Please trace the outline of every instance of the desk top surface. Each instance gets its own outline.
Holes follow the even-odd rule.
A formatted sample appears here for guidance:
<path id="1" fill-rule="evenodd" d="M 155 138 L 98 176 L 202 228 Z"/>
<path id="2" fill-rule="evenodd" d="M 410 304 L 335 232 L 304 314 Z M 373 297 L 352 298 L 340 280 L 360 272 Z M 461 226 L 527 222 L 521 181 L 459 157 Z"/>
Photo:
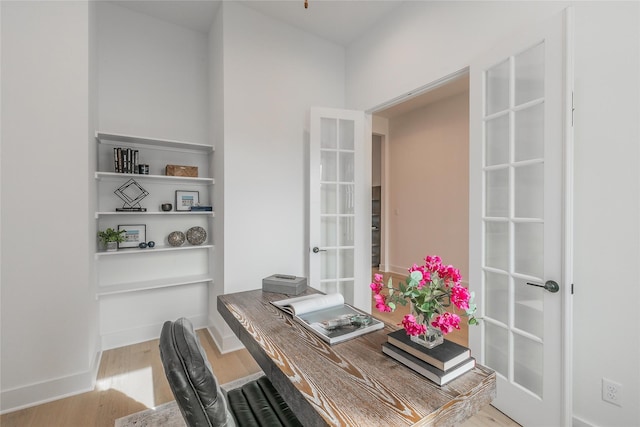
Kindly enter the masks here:
<path id="1" fill-rule="evenodd" d="M 441 387 L 430 381 L 385 355 L 381 350 L 387 334 L 398 328 L 387 324 L 383 329 L 334 345 L 327 344 L 270 303 L 288 296 L 256 290 L 218 296 L 218 310 L 236 335 L 249 351 L 301 421 L 306 426 L 326 425 L 347 426 L 454 425 L 473 415 L 494 398 L 496 393 L 495 372 L 479 365 L 471 371 Z M 307 293 L 317 292 L 310 288 Z"/>

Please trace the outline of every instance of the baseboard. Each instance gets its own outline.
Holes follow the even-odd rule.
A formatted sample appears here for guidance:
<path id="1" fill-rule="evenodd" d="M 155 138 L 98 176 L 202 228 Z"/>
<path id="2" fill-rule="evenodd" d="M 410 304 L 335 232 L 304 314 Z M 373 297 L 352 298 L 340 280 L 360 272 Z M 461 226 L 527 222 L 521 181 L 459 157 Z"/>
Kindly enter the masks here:
<path id="1" fill-rule="evenodd" d="M 579 418 L 580 417 L 573 416 L 572 423 L 572 427 L 594 427 L 596 426 L 584 420 Z"/>
<path id="2" fill-rule="evenodd" d="M 87 392 L 94 389 L 96 375 L 93 365 L 91 370 L 55 379 L 32 384 L 8 390 L 3 390 L 0 394 L 0 414 L 11 412 L 18 410 Z"/>
<path id="3" fill-rule="evenodd" d="M 164 321 L 161 323 L 153 324 L 105 334 L 101 336 L 103 350 L 113 349 L 159 338 Z M 207 326 L 207 314 L 189 317 L 188 318 L 196 329 L 202 328 Z"/>
<path id="4" fill-rule="evenodd" d="M 215 326 L 215 322 L 210 318 L 209 323 L 210 326 L 207 329 L 208 332 L 221 354 L 224 354 L 243 349 L 245 348 L 243 344 L 239 341 L 239 339 L 230 331 L 226 334 Z"/>

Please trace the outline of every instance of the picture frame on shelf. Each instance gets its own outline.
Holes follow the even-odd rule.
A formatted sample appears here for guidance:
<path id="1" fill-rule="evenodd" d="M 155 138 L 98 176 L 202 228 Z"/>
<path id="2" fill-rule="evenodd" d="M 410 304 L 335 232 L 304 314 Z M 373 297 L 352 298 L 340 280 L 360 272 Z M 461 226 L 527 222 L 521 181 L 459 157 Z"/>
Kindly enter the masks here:
<path id="1" fill-rule="evenodd" d="M 175 210 L 178 211 L 190 211 L 191 207 L 199 204 L 199 191 L 176 190 L 175 195 L 176 193 Z"/>
<path id="2" fill-rule="evenodd" d="M 146 224 L 134 224 L 132 225 L 118 225 L 118 231 L 123 230 L 125 231 L 124 236 L 124 241 L 118 243 L 118 248 L 138 248 L 141 242 L 146 242 Z"/>

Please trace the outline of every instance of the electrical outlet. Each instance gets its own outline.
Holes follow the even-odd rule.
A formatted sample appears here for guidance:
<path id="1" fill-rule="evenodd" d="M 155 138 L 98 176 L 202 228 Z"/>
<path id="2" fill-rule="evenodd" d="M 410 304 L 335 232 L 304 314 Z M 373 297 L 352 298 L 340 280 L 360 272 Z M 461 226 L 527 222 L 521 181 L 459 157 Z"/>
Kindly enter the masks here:
<path id="1" fill-rule="evenodd" d="M 607 379 L 603 377 L 602 382 L 602 399 L 607 402 L 611 403 L 618 406 L 622 406 L 622 385 Z"/>

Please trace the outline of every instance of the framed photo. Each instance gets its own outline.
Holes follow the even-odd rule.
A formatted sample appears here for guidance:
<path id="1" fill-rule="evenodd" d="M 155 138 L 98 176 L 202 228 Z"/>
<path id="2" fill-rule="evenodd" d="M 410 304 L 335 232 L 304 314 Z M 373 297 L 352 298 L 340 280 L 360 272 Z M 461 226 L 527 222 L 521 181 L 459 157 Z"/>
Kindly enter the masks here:
<path id="1" fill-rule="evenodd" d="M 199 191 L 190 191 L 176 190 L 176 196 L 175 211 L 190 211 L 191 207 L 199 204 Z"/>
<path id="2" fill-rule="evenodd" d="M 118 248 L 137 248 L 139 244 L 146 241 L 146 225 L 142 224 L 138 224 L 134 225 L 118 225 L 118 231 L 125 230 L 125 232 L 123 236 L 125 240 L 118 243 Z"/>

